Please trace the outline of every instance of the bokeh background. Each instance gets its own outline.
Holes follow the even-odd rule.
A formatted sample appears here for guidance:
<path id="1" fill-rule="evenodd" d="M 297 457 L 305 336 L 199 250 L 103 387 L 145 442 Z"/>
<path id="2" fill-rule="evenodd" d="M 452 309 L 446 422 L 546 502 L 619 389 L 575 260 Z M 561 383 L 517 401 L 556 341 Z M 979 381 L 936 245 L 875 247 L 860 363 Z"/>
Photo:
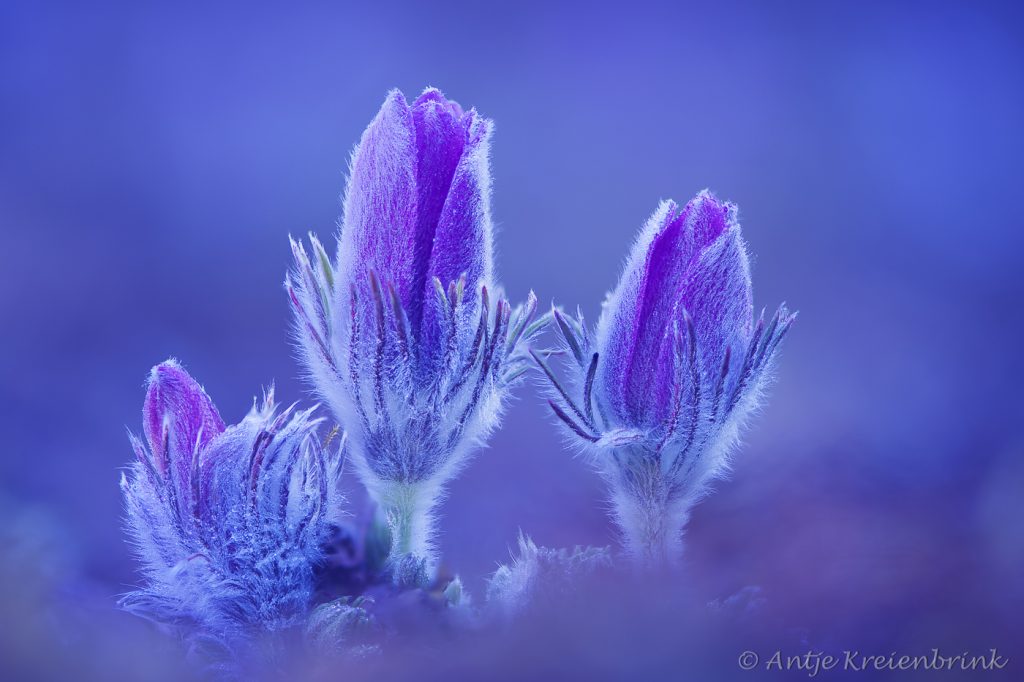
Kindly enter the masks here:
<path id="1" fill-rule="evenodd" d="M 1023 354 L 1024 14 L 1016 3 L 810 2 L 764 3 L 344 3 L 289 7 L 20 2 L 0 4 L 0 518 L 8 564 L 40 568 L 2 582 L 5 621 L 0 656 L 22 671 L 84 652 L 142 676 L 147 663 L 176 656 L 112 605 L 138 579 L 122 534 L 119 468 L 132 457 L 124 429 L 139 430 L 144 379 L 150 366 L 173 355 L 201 380 L 229 421 L 241 418 L 262 386 L 274 381 L 283 400 L 308 399 L 288 340 L 289 311 L 281 285 L 290 258 L 286 235 L 312 231 L 333 244 L 349 151 L 392 86 L 412 97 L 428 84 L 497 121 L 492 156 L 499 271 L 509 294 L 580 306 L 592 321 L 638 227 L 663 197 L 684 201 L 706 186 L 737 204 L 754 259 L 755 303 L 772 308 L 783 299 L 801 315 L 785 346 L 772 398 L 747 433 L 732 476 L 692 516 L 683 582 L 702 600 L 721 599 L 754 585 L 778 632 L 813 647 L 877 652 L 998 649 L 1024 666 L 1024 447 Z M 561 441 L 534 387 L 526 386 L 508 412 L 504 427 L 451 489 L 442 524 L 443 556 L 477 594 L 522 529 L 546 546 L 613 542 L 599 480 Z M 736 649 L 707 653 L 705 679 L 733 679 Z M 73 602 L 16 625 L 37 594 Z M 57 620 L 63 646 L 36 658 L 40 632 Z"/>

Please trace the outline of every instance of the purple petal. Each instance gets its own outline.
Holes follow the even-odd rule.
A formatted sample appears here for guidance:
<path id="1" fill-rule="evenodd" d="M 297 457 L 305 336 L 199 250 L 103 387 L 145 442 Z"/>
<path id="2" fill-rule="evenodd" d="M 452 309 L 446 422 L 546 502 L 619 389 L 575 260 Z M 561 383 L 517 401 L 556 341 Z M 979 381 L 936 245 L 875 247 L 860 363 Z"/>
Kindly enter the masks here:
<path id="1" fill-rule="evenodd" d="M 464 120 L 469 138 L 451 182 L 443 209 L 439 216 L 431 256 L 430 272 L 445 284 L 458 279 L 464 273 L 467 277 L 468 296 L 475 296 L 481 284 L 490 284 L 492 273 L 492 231 L 489 200 L 490 196 L 489 141 L 491 122 L 470 111 Z"/>
<path id="2" fill-rule="evenodd" d="M 752 289 L 748 257 L 734 210 L 730 210 L 727 229 L 709 246 L 700 255 L 690 268 L 680 296 L 680 302 L 690 313 L 693 318 L 698 340 L 698 350 L 702 369 L 708 376 L 722 363 L 726 347 L 732 347 L 732 354 L 742 354 L 751 337 L 753 318 Z"/>
<path id="3" fill-rule="evenodd" d="M 408 306 L 415 296 L 414 260 L 416 252 L 417 204 L 417 153 L 415 129 L 412 112 L 401 92 L 394 90 L 388 96 L 377 115 L 364 132 L 352 158 L 351 172 L 345 196 L 342 233 L 339 244 L 338 271 L 344 274 L 347 283 L 354 284 L 365 300 L 369 300 L 369 271 L 374 270 L 380 279 L 394 286 L 403 304 Z M 347 297 L 348 285 L 340 289 Z"/>
<path id="4" fill-rule="evenodd" d="M 432 295 L 433 287 L 428 273 L 431 269 L 432 254 L 440 228 L 439 224 L 452 188 L 452 182 L 467 144 L 467 124 L 460 106 L 456 103 L 447 101 L 437 89 L 427 89 L 415 102 L 412 109 L 416 135 L 417 162 L 416 166 L 417 206 L 415 263 L 413 267 L 415 286 L 407 310 L 414 335 L 419 331 L 424 297 Z M 442 278 L 445 286 L 451 278 Z"/>
<path id="5" fill-rule="evenodd" d="M 197 447 L 200 451 L 213 439 L 224 431 L 225 425 L 213 403 L 200 385 L 175 360 L 168 360 L 153 368 L 150 374 L 143 412 L 144 431 L 153 454 L 155 468 L 162 474 L 172 473 L 179 487 L 189 480 L 189 470 L 192 464 L 192 456 Z"/>
<path id="6" fill-rule="evenodd" d="M 463 311 L 472 311 L 476 306 L 481 285 L 491 286 L 493 276 L 492 231 L 489 202 L 490 187 L 489 146 L 490 122 L 471 111 L 467 116 L 470 137 L 453 178 L 448 195 L 439 219 L 434 239 L 429 272 L 445 285 L 466 275 L 466 284 Z M 439 348 L 442 340 L 438 306 L 424 306 L 423 315 L 423 343 L 430 348 Z"/>
<path id="7" fill-rule="evenodd" d="M 644 333 L 643 319 L 641 314 L 647 277 L 646 272 L 653 244 L 667 226 L 672 226 L 679 218 L 677 205 L 673 202 L 663 202 L 646 223 L 632 249 L 619 283 L 605 304 L 598 326 L 599 352 L 602 360 L 598 368 L 597 383 L 611 410 L 622 419 L 632 423 L 634 413 L 627 390 L 629 384 L 635 348 Z"/>
<path id="8" fill-rule="evenodd" d="M 671 331 L 679 293 L 692 252 L 689 236 L 686 228 L 691 206 L 679 213 L 672 203 L 659 232 L 652 241 L 647 258 L 639 302 L 633 322 L 634 344 L 623 379 L 624 398 L 634 417 L 646 414 L 657 420 L 663 416 L 660 412 L 669 410 L 670 387 L 674 373 L 673 366 Z M 661 406 L 664 410 L 653 410 L 659 414 L 651 414 L 651 406 Z"/>

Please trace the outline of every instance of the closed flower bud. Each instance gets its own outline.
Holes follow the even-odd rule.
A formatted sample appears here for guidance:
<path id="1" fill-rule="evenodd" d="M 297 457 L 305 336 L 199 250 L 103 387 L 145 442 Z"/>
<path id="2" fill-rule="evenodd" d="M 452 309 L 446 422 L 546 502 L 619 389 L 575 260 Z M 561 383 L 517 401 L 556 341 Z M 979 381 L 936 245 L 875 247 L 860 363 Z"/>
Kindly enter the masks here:
<path id="1" fill-rule="evenodd" d="M 594 456 L 610 487 L 617 520 L 628 552 L 643 564 L 673 563 L 680 555 L 682 529 L 692 507 L 706 491 L 708 483 L 723 472 L 741 424 L 757 402 L 770 374 L 779 345 L 794 318 L 782 305 L 771 319 L 753 317 L 749 263 L 734 206 L 703 192 L 683 208 L 670 201 L 662 203 L 637 238 L 617 287 L 607 298 L 595 333 L 591 336 L 581 319 L 554 312 L 554 325 L 566 348 L 576 390 L 565 389 L 543 358 L 535 356 L 553 386 L 551 409 Z"/>
<path id="2" fill-rule="evenodd" d="M 542 325 L 533 322 L 537 298 L 515 309 L 500 296 L 494 278 L 488 154 L 491 122 L 429 88 L 410 105 L 399 91 L 391 92 L 353 153 L 337 256 L 333 263 L 314 236 L 310 254 L 302 244 L 292 243 L 296 266 L 285 284 L 295 312 L 296 334 L 303 361 L 315 387 L 350 436 L 355 469 L 391 525 L 394 558 L 410 553 L 433 564 L 433 510 L 444 486 L 497 425 L 500 409 L 510 387 L 525 370 L 529 360 L 522 349 Z"/>
<path id="3" fill-rule="evenodd" d="M 337 504 L 336 482 L 340 457 L 322 449 L 310 412 L 275 411 L 272 393 L 239 424 L 225 427 L 210 397 L 173 359 L 152 369 L 144 409 L 145 443 L 132 437 L 137 460 L 120 482 L 126 503 L 128 528 L 145 577 L 145 586 L 121 600 L 126 609 L 181 630 L 182 635 L 232 659 L 261 650 L 259 656 L 269 653 L 268 643 L 303 623 L 314 592 L 313 565 L 321 559 L 320 547 Z"/>

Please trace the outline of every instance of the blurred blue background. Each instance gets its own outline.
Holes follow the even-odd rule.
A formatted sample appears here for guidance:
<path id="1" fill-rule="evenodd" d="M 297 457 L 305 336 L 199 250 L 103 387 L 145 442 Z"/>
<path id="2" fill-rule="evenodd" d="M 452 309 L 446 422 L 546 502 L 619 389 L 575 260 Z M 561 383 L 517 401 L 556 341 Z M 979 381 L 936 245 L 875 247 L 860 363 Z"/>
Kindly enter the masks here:
<path id="1" fill-rule="evenodd" d="M 1024 557 L 1023 279 L 1024 13 L 1012 3 L 618 3 L 581 8 L 559 3 L 358 5 L 205 7 L 7 1 L 0 6 L 0 484 L 8 525 L 25 516 L 45 518 L 74 574 L 103 609 L 138 579 L 122 534 L 118 469 L 132 457 L 124 429 L 139 430 L 144 379 L 150 366 L 173 355 L 201 380 L 229 422 L 241 418 L 262 386 L 274 380 L 282 400 L 308 399 L 287 338 L 289 311 L 281 285 L 290 257 L 286 236 L 313 230 L 332 245 L 349 152 L 391 86 L 413 96 L 429 84 L 496 121 L 492 160 L 499 271 L 509 295 L 578 304 L 592 321 L 638 227 L 663 197 L 684 201 L 706 186 L 737 204 L 754 259 L 755 303 L 771 308 L 784 299 L 801 314 L 784 350 L 771 400 L 748 432 L 731 479 L 698 508 L 689 527 L 686 581 L 710 600 L 756 584 L 781 623 L 806 630 L 819 645 L 894 648 L 893 642 L 1011 650 L 1021 642 Z M 607 544 L 613 538 L 597 476 L 564 448 L 533 387 L 526 386 L 507 414 L 504 427 L 453 487 L 443 511 L 443 555 L 477 593 L 522 529 L 544 545 Z"/>

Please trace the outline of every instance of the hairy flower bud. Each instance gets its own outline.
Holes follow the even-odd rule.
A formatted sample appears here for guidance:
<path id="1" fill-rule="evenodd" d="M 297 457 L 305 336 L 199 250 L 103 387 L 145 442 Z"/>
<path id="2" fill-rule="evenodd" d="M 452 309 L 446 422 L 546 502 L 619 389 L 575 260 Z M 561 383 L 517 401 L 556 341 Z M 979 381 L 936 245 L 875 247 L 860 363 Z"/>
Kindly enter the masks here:
<path id="1" fill-rule="evenodd" d="M 120 482 L 126 503 L 128 527 L 146 579 L 144 587 L 121 600 L 124 608 L 181 630 L 191 640 L 215 647 L 220 655 L 232 657 L 302 623 L 314 592 L 313 566 L 321 557 L 320 547 L 337 504 L 336 482 L 340 457 L 322 448 L 309 411 L 276 413 L 271 392 L 240 424 L 225 427 L 212 401 L 194 379 L 172 359 L 155 367 L 150 376 L 143 414 L 147 444 L 132 436 L 137 460 Z"/>
<path id="2" fill-rule="evenodd" d="M 703 192 L 681 209 L 671 201 L 662 203 L 640 233 L 617 286 L 605 302 L 595 335 L 591 336 L 581 319 L 554 312 L 554 324 L 572 360 L 569 364 L 577 386 L 577 398 L 564 388 L 543 358 L 535 356 L 555 391 L 550 404 L 554 412 L 595 456 L 611 490 L 616 515 L 628 551 L 642 563 L 672 563 L 680 554 L 682 528 L 692 507 L 706 491 L 707 484 L 723 471 L 740 426 L 755 404 L 767 380 L 780 342 L 794 319 L 783 305 L 766 324 L 764 313 L 754 322 L 748 258 L 734 207 Z"/>
<path id="3" fill-rule="evenodd" d="M 498 293 L 494 278 L 488 154 L 491 122 L 429 88 L 410 105 L 399 91 L 392 91 L 353 152 L 337 258 L 333 264 L 316 238 L 311 236 L 312 259 L 302 244 L 292 243 L 296 266 L 285 282 L 294 310 L 301 357 L 315 387 L 350 436 L 356 471 L 391 524 L 394 556 L 410 554 L 432 561 L 432 513 L 444 485 L 497 424 L 500 408 L 511 384 L 524 372 L 529 361 L 522 349 L 542 325 L 533 322 L 537 302 L 532 293 L 526 305 L 514 309 Z"/>

